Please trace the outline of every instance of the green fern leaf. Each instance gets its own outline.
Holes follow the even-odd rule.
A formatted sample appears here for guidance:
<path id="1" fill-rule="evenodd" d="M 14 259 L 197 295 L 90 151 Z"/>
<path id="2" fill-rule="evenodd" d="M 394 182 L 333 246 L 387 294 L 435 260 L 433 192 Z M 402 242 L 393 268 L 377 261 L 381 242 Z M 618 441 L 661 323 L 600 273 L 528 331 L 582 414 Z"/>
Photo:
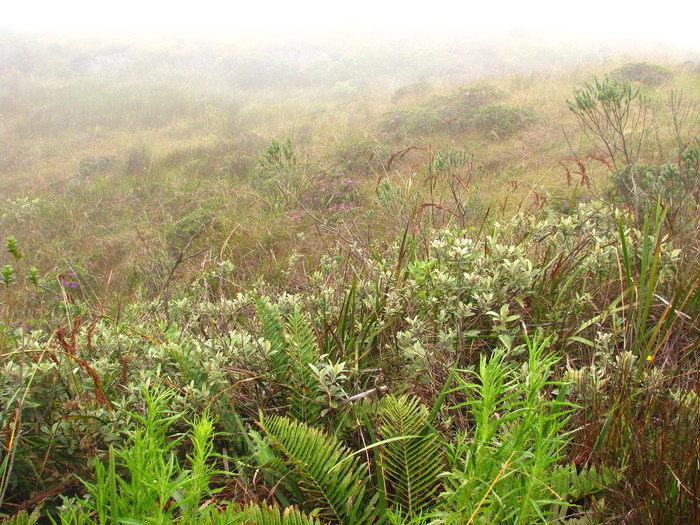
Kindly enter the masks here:
<path id="1" fill-rule="evenodd" d="M 38 521 L 41 516 L 41 506 L 37 506 L 31 514 L 28 514 L 26 510 L 20 512 L 13 517 L 1 521 L 3 525 L 33 525 L 38 522 Z"/>
<path id="2" fill-rule="evenodd" d="M 251 525 L 321 525 L 320 521 L 305 514 L 295 507 L 288 507 L 282 510 L 278 506 L 262 507 L 256 504 L 247 505 L 243 507 L 234 504 L 230 506 L 223 512 L 219 512 L 215 509 L 209 513 L 208 519 L 200 519 L 199 523 L 211 525 L 228 525 L 236 523 L 243 523 Z"/>
<path id="3" fill-rule="evenodd" d="M 262 297 L 255 300 L 261 326 L 262 336 L 269 345 L 267 356 L 270 362 L 273 374 L 283 374 L 288 370 L 289 364 L 286 352 L 285 353 L 286 344 L 284 333 L 284 325 L 280 314 L 276 306 L 270 303 L 269 299 Z"/>
<path id="4" fill-rule="evenodd" d="M 381 425 L 379 429 L 382 440 L 392 440 L 381 446 L 380 463 L 387 487 L 388 499 L 394 509 L 398 509 L 407 517 L 416 516 L 430 507 L 441 485 L 439 474 L 445 470 L 440 437 L 436 432 L 428 430 L 428 409 L 416 398 L 388 396 L 385 400 Z M 406 435 L 407 439 L 395 439 Z"/>
<path id="5" fill-rule="evenodd" d="M 301 479 L 300 485 L 307 499 L 306 505 L 324 520 L 343 523 L 349 525 L 359 525 L 365 523 L 376 523 L 376 505 L 378 494 L 370 499 L 366 496 L 368 469 L 351 451 L 335 438 L 305 424 L 285 417 L 271 416 L 263 419 L 260 423 L 261 427 L 285 460 Z"/>
<path id="6" fill-rule="evenodd" d="M 320 406 L 314 401 L 319 392 L 318 381 L 311 371 L 310 364 L 317 364 L 320 360 L 320 353 L 312 326 L 308 319 L 297 308 L 289 318 L 286 325 L 287 331 L 287 345 L 286 350 L 292 376 L 293 388 L 293 394 L 291 398 L 291 414 L 294 418 L 306 422 L 312 422 L 319 414 Z"/>

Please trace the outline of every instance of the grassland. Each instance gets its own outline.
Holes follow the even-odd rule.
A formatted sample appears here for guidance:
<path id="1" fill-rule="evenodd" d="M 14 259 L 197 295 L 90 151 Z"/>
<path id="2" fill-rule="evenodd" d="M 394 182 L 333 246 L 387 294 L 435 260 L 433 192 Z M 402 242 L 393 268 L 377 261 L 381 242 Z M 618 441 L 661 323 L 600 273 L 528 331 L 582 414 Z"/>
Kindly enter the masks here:
<path id="1" fill-rule="evenodd" d="M 5 33 L 0 60 L 0 232 L 6 245 L 2 257 L 0 514 L 13 524 L 49 520 L 60 523 L 325 523 L 692 523 L 700 519 L 699 388 L 700 71 L 692 61 L 559 50 L 485 42 L 342 47 L 172 43 L 163 46 L 40 41 Z"/>

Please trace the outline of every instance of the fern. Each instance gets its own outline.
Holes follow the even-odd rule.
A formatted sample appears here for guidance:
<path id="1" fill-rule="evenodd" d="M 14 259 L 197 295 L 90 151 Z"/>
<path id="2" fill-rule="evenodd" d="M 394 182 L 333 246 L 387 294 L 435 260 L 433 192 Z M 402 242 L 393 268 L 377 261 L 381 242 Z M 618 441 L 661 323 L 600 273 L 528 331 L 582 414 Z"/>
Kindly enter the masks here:
<path id="1" fill-rule="evenodd" d="M 262 335 L 269 347 L 267 350 L 267 356 L 270 362 L 273 374 L 284 374 L 288 369 L 289 363 L 285 349 L 286 344 L 284 336 L 284 325 L 279 312 L 276 306 L 271 304 L 269 299 L 263 297 L 256 300 L 256 304 L 258 315 L 260 320 Z"/>
<path id="2" fill-rule="evenodd" d="M 227 525 L 237 523 L 243 523 L 255 525 L 321 525 L 320 521 L 309 516 L 300 511 L 295 507 L 288 507 L 283 510 L 276 506 L 266 507 L 262 507 L 258 505 L 250 505 L 243 507 L 236 505 L 231 505 L 223 513 L 216 510 L 211 511 L 207 519 L 200 519 L 197 523 L 215 525 Z"/>
<path id="3" fill-rule="evenodd" d="M 41 513 L 41 506 L 37 506 L 30 515 L 26 510 L 20 512 L 13 517 L 0 521 L 4 525 L 33 525 L 39 521 Z"/>
<path id="4" fill-rule="evenodd" d="M 441 443 L 438 434 L 427 429 L 428 421 L 428 409 L 416 398 L 388 396 L 385 401 L 382 417 L 382 423 L 379 431 L 383 441 L 390 440 L 382 446 L 380 454 L 380 464 L 386 481 L 388 498 L 394 509 L 398 509 L 406 517 L 412 517 L 420 514 L 430 506 L 441 485 L 439 476 L 444 468 Z M 403 436 L 407 439 L 391 440 Z"/>
<path id="5" fill-rule="evenodd" d="M 261 427 L 288 464 L 299 475 L 301 488 L 307 500 L 305 504 L 319 516 L 326 520 L 352 525 L 377 522 L 376 504 L 379 494 L 369 499 L 366 494 L 368 469 L 351 451 L 335 438 L 305 424 L 281 416 L 271 416 L 263 419 L 260 423 Z"/>
<path id="6" fill-rule="evenodd" d="M 321 407 L 314 401 L 319 392 L 318 381 L 311 371 L 310 364 L 317 364 L 320 360 L 320 354 L 313 329 L 307 317 L 302 314 L 299 309 L 295 309 L 294 313 L 290 316 L 286 325 L 287 333 L 287 344 L 285 348 L 290 366 L 293 395 L 291 399 L 291 415 L 297 419 L 307 422 L 315 420 L 319 413 Z"/>
<path id="7" fill-rule="evenodd" d="M 267 298 L 261 298 L 256 301 L 263 336 L 266 342 L 268 356 L 273 376 L 285 391 L 290 412 L 294 418 L 307 422 L 314 422 L 320 411 L 320 407 L 315 400 L 320 392 L 318 382 L 309 365 L 320 362 L 320 353 L 313 328 L 308 318 L 296 308 L 285 324 L 276 306 L 271 304 Z"/>

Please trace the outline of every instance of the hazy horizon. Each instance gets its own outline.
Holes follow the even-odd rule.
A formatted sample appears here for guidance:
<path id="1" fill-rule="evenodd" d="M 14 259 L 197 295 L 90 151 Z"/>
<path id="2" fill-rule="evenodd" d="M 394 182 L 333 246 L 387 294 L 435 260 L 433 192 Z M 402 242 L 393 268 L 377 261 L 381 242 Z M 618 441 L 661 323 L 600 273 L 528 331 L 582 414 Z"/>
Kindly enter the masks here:
<path id="1" fill-rule="evenodd" d="M 514 35 L 523 35 L 553 42 L 566 41 L 596 48 L 615 42 L 637 41 L 657 46 L 668 46 L 691 52 L 700 52 L 700 34 L 695 30 L 696 20 L 685 3 L 673 0 L 655 11 L 597 0 L 565 6 L 552 0 L 543 0 L 527 3 L 509 1 L 476 6 L 462 5 L 456 7 L 443 0 L 431 3 L 428 8 L 412 9 L 394 2 L 382 3 L 359 0 L 350 5 L 340 4 L 331 5 L 317 0 L 308 0 L 292 4 L 278 1 L 232 6 L 222 6 L 210 0 L 184 5 L 176 5 L 162 1 L 141 2 L 126 0 L 120 4 L 108 5 L 79 0 L 56 3 L 42 0 L 30 3 L 15 2 L 6 7 L 0 25 L 0 30 L 61 35 L 72 37 L 143 38 L 170 36 L 181 38 L 231 38 L 256 40 L 280 40 L 291 39 L 320 40 L 376 38 L 439 39 L 463 37 L 500 39 Z"/>

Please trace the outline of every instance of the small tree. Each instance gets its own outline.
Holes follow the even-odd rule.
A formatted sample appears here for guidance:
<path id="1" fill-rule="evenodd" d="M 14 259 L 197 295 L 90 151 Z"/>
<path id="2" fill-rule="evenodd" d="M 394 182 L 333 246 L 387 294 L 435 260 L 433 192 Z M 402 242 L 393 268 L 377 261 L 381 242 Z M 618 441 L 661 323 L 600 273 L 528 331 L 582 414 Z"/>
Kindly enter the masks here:
<path id="1" fill-rule="evenodd" d="M 653 109 L 648 99 L 641 94 L 639 88 L 634 88 L 630 82 L 611 79 L 607 75 L 601 80 L 596 78 L 591 82 L 587 82 L 583 88 L 574 88 L 574 100 L 567 100 L 568 107 L 576 116 L 585 134 L 604 149 L 610 157 L 613 168 L 616 173 L 628 172 L 632 175 L 626 180 L 629 185 L 626 189 L 633 198 L 635 216 L 639 217 L 639 185 L 633 169 L 640 159 L 649 132 L 652 128 L 654 117 Z"/>

